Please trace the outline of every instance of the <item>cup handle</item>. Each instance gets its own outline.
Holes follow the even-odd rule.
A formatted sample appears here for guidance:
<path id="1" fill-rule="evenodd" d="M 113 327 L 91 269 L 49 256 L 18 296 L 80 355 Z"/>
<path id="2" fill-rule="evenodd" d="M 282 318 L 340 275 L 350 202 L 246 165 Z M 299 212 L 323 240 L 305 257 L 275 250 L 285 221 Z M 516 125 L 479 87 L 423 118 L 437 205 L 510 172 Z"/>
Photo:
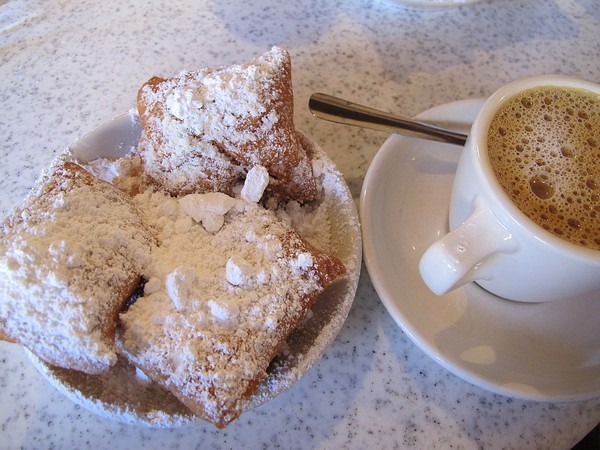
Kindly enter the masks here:
<path id="1" fill-rule="evenodd" d="M 485 263 L 488 258 L 498 252 L 511 253 L 516 250 L 517 244 L 514 238 L 507 228 L 502 225 L 495 215 L 480 199 L 476 198 L 474 204 L 474 212 L 461 225 L 430 246 L 422 256 L 419 266 L 420 273 L 427 286 L 437 295 L 442 295 L 472 281 L 487 279 L 489 275 L 485 269 Z"/>

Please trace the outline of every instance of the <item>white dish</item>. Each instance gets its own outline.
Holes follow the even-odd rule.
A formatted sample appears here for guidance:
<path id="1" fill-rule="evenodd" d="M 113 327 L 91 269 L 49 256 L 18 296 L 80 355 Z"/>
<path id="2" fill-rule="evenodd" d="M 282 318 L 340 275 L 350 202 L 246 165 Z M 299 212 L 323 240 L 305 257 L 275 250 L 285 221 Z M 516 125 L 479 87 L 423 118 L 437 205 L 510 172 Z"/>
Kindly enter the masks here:
<path id="1" fill-rule="evenodd" d="M 398 5 L 413 9 L 418 9 L 422 10 L 435 9 L 454 7 L 463 5 L 467 5 L 478 2 L 480 0 L 385 0 L 388 2 L 398 4 Z"/>
<path id="2" fill-rule="evenodd" d="M 374 286 L 389 313 L 413 341 L 429 356 L 455 374 L 476 385 L 493 392 L 517 398 L 547 401 L 570 401 L 587 399 L 600 396 L 600 293 L 571 302 L 536 303 L 530 304 L 512 302 L 495 297 L 473 283 L 439 298 L 427 289 L 419 274 L 418 267 L 419 259 L 427 247 L 447 231 L 449 196 L 461 147 L 392 135 L 379 150 L 367 173 L 361 196 L 361 216 L 365 262 Z M 466 132 L 484 101 L 468 100 L 443 105 L 424 112 L 419 118 L 440 123 L 444 126 Z"/>
<path id="3" fill-rule="evenodd" d="M 325 222 L 328 226 L 318 230 L 319 242 L 327 242 L 328 248 L 320 248 L 335 255 L 343 261 L 347 270 L 347 275 L 343 282 L 335 284 L 325 291 L 312 309 L 313 313 L 288 339 L 287 352 L 277 357 L 272 364 L 269 377 L 262 382 L 257 393 L 251 397 L 245 409 L 250 410 L 273 398 L 290 387 L 318 361 L 341 329 L 351 307 L 357 288 L 361 265 L 362 251 L 359 221 L 353 198 L 341 174 L 320 147 L 305 136 L 305 145 L 309 145 L 317 162 L 316 174 L 323 184 L 324 196 L 319 206 L 319 214 L 326 218 Z M 171 427 L 178 426 L 198 420 L 170 394 L 155 384 L 136 376 L 136 369 L 123 360 L 105 374 L 93 376 L 49 366 L 28 352 L 29 356 L 38 370 L 60 391 L 76 403 L 101 415 L 126 423 L 132 423 L 155 427 Z M 84 163 L 99 157 L 114 159 L 124 155 L 137 144 L 140 133 L 139 117 L 134 112 L 114 119 L 76 142 L 62 157 Z"/>

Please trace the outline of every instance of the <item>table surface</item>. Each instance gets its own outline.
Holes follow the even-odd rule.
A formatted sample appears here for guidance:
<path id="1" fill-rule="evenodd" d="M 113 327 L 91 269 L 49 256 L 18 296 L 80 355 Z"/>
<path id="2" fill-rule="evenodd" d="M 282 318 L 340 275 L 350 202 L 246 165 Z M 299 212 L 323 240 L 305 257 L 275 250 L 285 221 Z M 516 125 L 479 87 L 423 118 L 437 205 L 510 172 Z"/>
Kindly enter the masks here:
<path id="1" fill-rule="evenodd" d="M 171 75 L 182 70 L 244 62 L 277 44 L 289 48 L 293 60 L 296 124 L 324 148 L 339 167 L 357 200 L 370 162 L 387 136 L 382 133 L 326 123 L 313 118 L 306 107 L 311 92 L 321 91 L 410 116 L 443 102 L 487 96 L 504 83 L 523 76 L 556 73 L 598 80 L 600 68 L 600 3 L 595 0 L 485 0 L 469 5 L 438 10 L 410 10 L 384 0 L 293 1 L 132 1 L 6 0 L 0 2 L 0 215 L 4 216 L 21 201 L 43 168 L 75 139 L 134 106 L 137 88 L 152 75 Z M 0 342 L 0 449 L 8 448 L 391 448 L 570 448 L 600 421 L 600 399 L 569 403 L 530 402 L 493 394 L 461 380 L 423 353 L 387 314 L 364 267 L 355 301 L 342 331 L 317 365 L 288 391 L 221 430 L 199 423 L 175 429 L 151 429 L 118 423 L 96 415 L 66 399 L 37 372 L 19 346 Z"/>

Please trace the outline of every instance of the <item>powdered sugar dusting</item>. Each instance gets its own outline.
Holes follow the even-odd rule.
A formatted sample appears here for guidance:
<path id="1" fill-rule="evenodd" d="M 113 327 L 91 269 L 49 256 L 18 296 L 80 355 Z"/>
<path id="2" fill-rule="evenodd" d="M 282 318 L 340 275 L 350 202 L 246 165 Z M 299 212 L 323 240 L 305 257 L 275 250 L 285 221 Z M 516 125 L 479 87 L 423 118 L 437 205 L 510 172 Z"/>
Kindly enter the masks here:
<path id="1" fill-rule="evenodd" d="M 162 428 L 178 427 L 198 420 L 195 416 L 170 393 L 147 378 L 141 378 L 134 367 L 127 363 L 125 359 L 119 358 L 115 366 L 108 372 L 97 375 L 87 375 L 83 373 L 59 368 L 47 365 L 32 353 L 27 351 L 28 356 L 39 371 L 62 393 L 71 400 L 87 409 L 112 420 L 130 424 L 138 424 L 142 423 L 149 427 Z"/>
<path id="2" fill-rule="evenodd" d="M 340 329 L 347 315 L 355 293 L 360 267 L 360 240 L 359 227 L 353 200 L 341 175 L 326 155 L 307 138 L 302 138 L 303 145 L 313 154 L 312 166 L 322 193 L 318 201 L 302 205 L 296 202 L 289 202 L 273 209 L 274 213 L 290 224 L 305 238 L 318 248 L 336 255 L 342 260 L 348 272 L 348 277 L 324 293 L 313 309 L 313 313 L 288 339 L 287 344 L 270 366 L 267 378 L 260 383 L 258 391 L 241 407 L 246 410 L 256 407 L 289 387 L 317 361 Z M 175 412 L 174 404 L 181 406 L 177 400 L 168 396 L 153 404 L 146 391 L 135 389 L 120 396 L 108 395 L 112 384 L 117 391 L 118 385 L 129 384 L 147 386 L 147 382 L 136 376 L 134 371 L 112 370 L 102 376 L 106 387 L 105 393 L 90 393 L 90 386 L 95 382 L 90 378 L 72 374 L 68 377 L 57 369 L 46 367 L 47 376 L 73 399 L 87 408 L 121 421 L 141 423 L 153 427 L 176 426 L 196 418 Z M 185 210 L 185 202 L 164 198 L 153 192 L 146 192 L 142 189 L 135 201 L 148 207 L 149 213 L 169 217 L 151 227 L 160 240 L 175 239 L 180 235 L 184 236 L 194 228 L 204 240 L 216 233 L 204 226 L 204 218 Z M 185 269 L 190 263 L 183 258 L 171 267 L 158 266 L 145 274 L 149 278 L 144 288 L 148 297 L 168 297 L 172 310 L 188 311 L 197 293 L 191 293 L 186 278 L 191 273 Z M 249 284 L 258 285 L 269 280 L 270 275 L 260 262 L 237 251 L 234 256 L 220 262 L 222 269 L 222 288 L 233 292 Z M 208 323 L 230 323 L 235 326 L 239 311 L 236 302 L 214 299 L 208 301 L 202 309 L 203 319 Z M 252 214 L 242 207 L 244 200 L 238 197 L 223 215 L 237 215 Z M 310 262 L 309 256 L 302 251 L 294 261 L 296 268 L 306 267 Z M 185 366 L 189 349 L 183 349 L 172 363 Z M 129 183 L 120 171 L 117 176 L 109 170 L 109 174 L 117 185 L 121 182 Z M 252 239 L 254 231 L 248 229 L 243 239 Z M 268 318 L 261 324 L 268 327 Z M 217 217 L 223 211 L 213 211 Z M 136 166 L 129 162 L 123 166 Z"/>
<path id="3" fill-rule="evenodd" d="M 128 197 L 112 186 L 91 176 L 76 164 L 58 162 L 44 173 L 22 206 L 13 212 L 0 226 L 0 289 L 3 293 L 0 303 L 0 320 L 7 335 L 35 352 L 47 361 L 91 373 L 101 372 L 117 361 L 113 339 L 117 313 L 128 298 L 149 258 L 153 240 L 142 223 L 137 210 Z"/>
<path id="4" fill-rule="evenodd" d="M 305 308 L 314 294 L 322 289 L 318 270 L 326 271 L 325 260 L 317 261 L 314 252 L 304 247 L 300 240 L 292 237 L 287 226 L 276 220 L 273 213 L 256 204 L 245 204 L 241 212 L 231 207 L 233 201 L 203 202 L 197 198 L 195 203 L 224 218 L 224 225 L 216 233 L 195 222 L 188 227 L 177 230 L 175 224 L 185 218 L 186 212 L 181 208 L 169 215 L 158 215 L 159 206 L 170 199 L 164 194 L 153 192 L 139 195 L 135 199 L 141 210 L 147 212 L 146 221 L 158 232 L 159 244 L 144 274 L 145 278 L 163 280 L 162 287 L 139 300 L 120 316 L 122 332 L 117 340 L 131 361 L 163 380 L 166 385 L 176 389 L 189 404 L 202 403 L 202 416 L 216 423 L 227 422 L 242 410 L 239 401 L 257 376 L 262 376 L 281 340 L 304 314 Z M 214 196 L 214 194 L 193 194 L 197 196 Z"/>
<path id="5" fill-rule="evenodd" d="M 138 149 L 148 176 L 174 195 L 214 191 L 230 193 L 233 186 L 255 166 L 266 166 L 271 176 L 271 188 L 285 197 L 311 201 L 315 196 L 315 188 L 308 159 L 300 143 L 293 121 L 293 94 L 291 84 L 291 61 L 287 50 L 274 46 L 270 51 L 246 64 L 181 73 L 169 79 L 153 78 L 141 88 L 138 98 L 143 131 Z"/>

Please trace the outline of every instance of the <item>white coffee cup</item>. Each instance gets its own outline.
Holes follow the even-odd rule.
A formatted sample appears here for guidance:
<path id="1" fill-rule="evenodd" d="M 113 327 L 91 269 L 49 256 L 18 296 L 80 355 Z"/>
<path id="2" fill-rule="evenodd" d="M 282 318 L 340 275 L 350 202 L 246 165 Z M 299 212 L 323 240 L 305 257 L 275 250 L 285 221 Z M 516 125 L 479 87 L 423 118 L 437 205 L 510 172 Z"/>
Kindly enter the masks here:
<path id="1" fill-rule="evenodd" d="M 424 282 L 434 293 L 441 295 L 473 281 L 488 291 L 506 299 L 528 302 L 552 301 L 580 297 L 586 295 L 597 296 L 600 302 L 600 251 L 566 241 L 547 231 L 526 216 L 513 202 L 497 180 L 487 155 L 487 136 L 490 123 L 497 110 L 507 99 L 524 90 L 540 86 L 558 86 L 579 88 L 599 94 L 596 101 L 600 102 L 600 85 L 577 79 L 557 76 L 538 76 L 515 81 L 499 89 L 486 101 L 474 122 L 459 161 L 452 189 L 449 218 L 450 232 L 429 247 L 421 258 L 419 269 Z"/>

